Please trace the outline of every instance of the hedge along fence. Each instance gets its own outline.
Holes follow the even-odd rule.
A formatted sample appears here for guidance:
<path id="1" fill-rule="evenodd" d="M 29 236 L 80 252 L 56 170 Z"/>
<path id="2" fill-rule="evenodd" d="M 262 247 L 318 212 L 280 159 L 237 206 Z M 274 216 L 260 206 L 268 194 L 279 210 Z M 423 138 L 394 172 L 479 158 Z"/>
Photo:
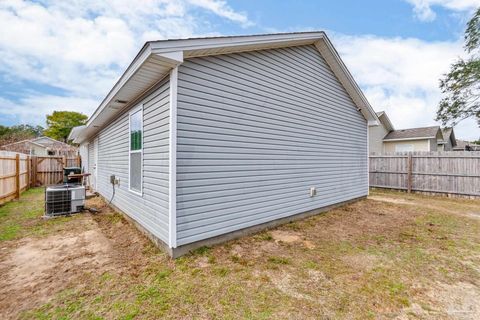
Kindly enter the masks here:
<path id="1" fill-rule="evenodd" d="M 6 151 L 0 151 L 0 204 L 4 203 L 19 197 L 21 193 L 31 187 L 46 186 L 54 184 L 62 183 L 63 179 L 63 167 L 81 167 L 80 157 L 69 158 L 65 157 L 29 156 L 24 154 Z"/>
<path id="2" fill-rule="evenodd" d="M 398 189 L 419 192 L 444 194 L 454 196 L 470 197 L 475 198 L 480 197 L 480 152 L 467 152 L 445 151 L 443 152 L 411 152 L 378 154 L 372 153 L 370 156 L 370 167 L 369 178 L 371 187 Z"/>

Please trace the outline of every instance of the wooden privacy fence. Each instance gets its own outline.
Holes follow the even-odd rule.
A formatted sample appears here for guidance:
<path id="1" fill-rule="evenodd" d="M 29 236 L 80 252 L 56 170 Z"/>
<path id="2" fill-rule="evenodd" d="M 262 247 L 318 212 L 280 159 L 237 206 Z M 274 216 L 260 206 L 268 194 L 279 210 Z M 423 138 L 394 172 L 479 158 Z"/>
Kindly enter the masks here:
<path id="1" fill-rule="evenodd" d="M 63 180 L 63 167 L 81 167 L 80 157 L 69 158 L 63 157 L 31 156 L 14 152 L 0 151 L 0 204 L 4 203 L 19 197 L 21 193 L 31 187 L 44 186 L 61 183 Z"/>
<path id="2" fill-rule="evenodd" d="M 31 159 L 31 164 L 32 178 L 33 186 L 45 186 L 49 185 L 56 184 L 63 182 L 63 167 L 81 167 L 80 157 L 69 158 L 65 157 L 44 157 L 46 156 L 39 157 L 33 156 Z"/>
<path id="3" fill-rule="evenodd" d="M 3 151 L 0 154 L 0 204 L 19 197 L 20 193 L 28 188 L 30 183 L 30 169 L 31 167 L 28 155 L 11 152 Z"/>
<path id="4" fill-rule="evenodd" d="M 423 152 L 371 154 L 369 161 L 369 179 L 371 187 L 398 189 L 402 190 L 435 193 L 476 197 L 480 197 L 480 152 L 464 152 L 446 151 L 444 152 Z"/>

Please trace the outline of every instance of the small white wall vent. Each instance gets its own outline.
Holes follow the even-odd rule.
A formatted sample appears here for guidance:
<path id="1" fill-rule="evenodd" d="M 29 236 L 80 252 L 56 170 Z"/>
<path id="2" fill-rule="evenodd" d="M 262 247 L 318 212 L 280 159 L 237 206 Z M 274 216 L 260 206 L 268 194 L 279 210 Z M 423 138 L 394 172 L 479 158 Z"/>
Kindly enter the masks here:
<path id="1" fill-rule="evenodd" d="M 311 187 L 310 190 L 310 197 L 314 197 L 316 194 L 316 189 L 315 187 Z"/>

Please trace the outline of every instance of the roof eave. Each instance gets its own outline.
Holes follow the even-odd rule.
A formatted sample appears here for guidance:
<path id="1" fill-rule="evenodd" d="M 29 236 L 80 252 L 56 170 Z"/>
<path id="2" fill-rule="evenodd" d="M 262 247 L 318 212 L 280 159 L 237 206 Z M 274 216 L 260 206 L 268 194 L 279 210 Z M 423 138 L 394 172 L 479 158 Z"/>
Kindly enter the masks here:
<path id="1" fill-rule="evenodd" d="M 384 111 L 379 117 L 380 122 L 382 122 L 387 130 L 390 132 L 390 131 L 394 131 L 395 129 L 388 116 Z M 384 119 L 383 121 L 381 120 Z"/>
<path id="2" fill-rule="evenodd" d="M 419 137 L 405 138 L 401 138 L 385 139 L 384 137 L 383 141 L 386 142 L 393 141 L 391 142 L 397 141 L 401 141 L 418 140 L 423 140 L 432 139 L 436 139 L 436 136 L 427 136 L 425 137 Z"/>
<path id="3" fill-rule="evenodd" d="M 369 126 L 374 126 L 379 125 L 379 120 L 375 112 L 351 74 L 342 60 L 326 34 L 323 34 L 323 41 L 317 41 L 315 45 L 329 65 L 339 80 L 345 88 L 358 108 L 359 108 L 367 121 Z"/>
<path id="4" fill-rule="evenodd" d="M 348 93 L 359 110 L 366 119 L 369 126 L 379 125 L 379 120 L 373 109 L 365 97 L 328 38 L 323 31 L 315 32 L 277 34 L 265 35 L 191 39 L 147 42 L 89 119 L 86 125 L 73 140 L 77 143 L 81 143 L 97 132 L 101 126 L 105 125 L 117 115 L 132 105 L 137 98 L 150 89 L 168 74 L 172 68 L 182 63 L 184 58 L 190 58 L 200 56 L 222 54 L 282 47 L 312 44 L 316 46 Z M 145 74 L 152 76 L 145 81 Z"/>

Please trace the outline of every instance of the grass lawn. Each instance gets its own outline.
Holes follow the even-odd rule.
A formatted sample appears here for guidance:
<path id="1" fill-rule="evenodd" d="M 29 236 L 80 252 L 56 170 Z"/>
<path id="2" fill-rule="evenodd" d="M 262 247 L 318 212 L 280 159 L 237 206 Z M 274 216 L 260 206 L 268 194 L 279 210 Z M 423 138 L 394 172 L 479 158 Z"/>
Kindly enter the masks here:
<path id="1" fill-rule="evenodd" d="M 64 227 L 64 222 L 72 220 L 64 217 L 57 219 L 40 219 L 44 212 L 44 188 L 33 188 L 23 193 L 19 200 L 13 201 L 0 206 L 0 241 L 14 240 L 33 235 L 45 235 L 49 233 L 61 231 Z"/>
<path id="2" fill-rule="evenodd" d="M 385 191 L 373 191 L 370 198 L 306 219 L 210 248 L 204 247 L 187 256 L 173 260 L 156 248 L 132 226 L 98 199 L 92 199 L 90 205 L 102 209 L 98 215 L 85 214 L 43 221 L 43 189 L 31 189 L 18 200 L 0 207 L 0 274 L 0 318 L 43 319 L 317 319 L 480 319 L 480 201 L 425 196 Z"/>

